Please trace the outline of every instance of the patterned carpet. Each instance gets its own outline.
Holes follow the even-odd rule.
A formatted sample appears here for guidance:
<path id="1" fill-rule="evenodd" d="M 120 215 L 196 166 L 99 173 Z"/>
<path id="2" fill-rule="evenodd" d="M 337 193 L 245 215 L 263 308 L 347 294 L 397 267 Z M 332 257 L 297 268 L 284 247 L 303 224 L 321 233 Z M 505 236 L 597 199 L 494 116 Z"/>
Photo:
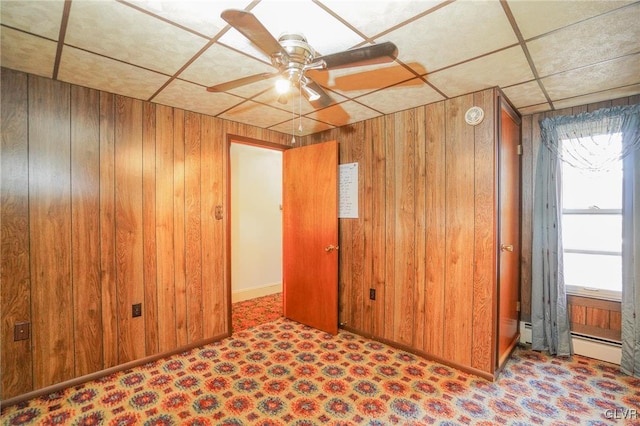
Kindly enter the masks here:
<path id="1" fill-rule="evenodd" d="M 232 327 L 234 332 L 243 330 L 278 319 L 283 316 L 282 301 L 282 292 L 261 297 L 234 303 L 232 306 Z"/>
<path id="2" fill-rule="evenodd" d="M 236 333 L 230 338 L 165 359 L 3 409 L 2 425 L 322 425 L 386 425 L 390 424 L 423 425 L 433 424 L 446 425 L 589 425 L 640 424 L 637 415 L 640 411 L 640 380 L 622 375 L 616 366 L 577 356 L 571 360 L 553 359 L 543 354 L 519 348 L 508 363 L 499 380 L 493 383 L 347 332 L 332 336 L 280 317 L 275 321 Z"/>

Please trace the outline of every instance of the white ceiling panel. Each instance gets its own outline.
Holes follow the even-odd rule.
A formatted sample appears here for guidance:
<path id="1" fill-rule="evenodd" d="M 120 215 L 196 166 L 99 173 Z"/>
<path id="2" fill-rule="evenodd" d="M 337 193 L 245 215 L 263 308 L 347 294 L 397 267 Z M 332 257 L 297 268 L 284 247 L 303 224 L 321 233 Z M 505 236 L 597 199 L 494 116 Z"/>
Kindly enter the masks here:
<path id="1" fill-rule="evenodd" d="M 445 69 L 428 75 L 427 79 L 449 97 L 452 97 L 495 86 L 509 86 L 519 82 L 532 80 L 534 76 L 523 52 L 519 45 L 511 48 Z"/>
<path id="2" fill-rule="evenodd" d="M 195 60 L 180 74 L 180 78 L 207 86 L 211 86 L 244 77 L 267 72 L 271 73 L 276 71 L 272 66 L 224 46 L 218 44 L 214 44 Z"/>
<path id="3" fill-rule="evenodd" d="M 443 96 L 422 80 L 417 77 L 404 83 L 360 97 L 357 100 L 385 114 L 390 114 L 394 112 L 427 104 L 443 100 Z"/>
<path id="4" fill-rule="evenodd" d="M 501 6 L 498 1 L 463 1 L 453 3 L 387 34 L 385 38 L 397 44 L 399 51 L 398 58 L 405 63 L 416 62 L 423 65 L 428 73 L 518 43 L 517 39 Z"/>
<path id="5" fill-rule="evenodd" d="M 577 69 L 558 74 L 542 79 L 542 81 L 552 99 L 565 100 L 563 99 L 587 95 L 590 93 L 597 92 L 635 85 L 638 81 L 640 73 L 640 52 L 638 54 L 611 61 L 601 63 L 587 67 Z"/>
<path id="6" fill-rule="evenodd" d="M 244 99 L 225 93 L 209 93 L 201 86 L 176 79 L 169 84 L 159 95 L 154 98 L 155 102 L 209 115 L 215 116 L 242 102 Z"/>
<path id="7" fill-rule="evenodd" d="M 624 6 L 633 3 L 635 0 L 581 1 L 553 0 L 542 1 L 522 0 L 507 0 L 510 9 L 525 40 L 574 24 Z"/>
<path id="8" fill-rule="evenodd" d="M 253 125 L 258 127 L 267 128 L 286 121 L 291 118 L 291 113 L 255 102 L 251 101 L 247 101 L 219 115 L 219 117 L 229 120 Z"/>
<path id="9" fill-rule="evenodd" d="M 640 52 L 640 2 L 632 6 L 623 8 L 556 31 L 527 43 L 529 51 L 541 77 L 568 70 L 585 66 L 630 54 Z M 597 33 L 601 43 L 595 44 L 585 49 L 584 41 L 590 38 L 593 33 Z M 630 29 L 622 34 L 616 30 L 618 25 Z"/>
<path id="10" fill-rule="evenodd" d="M 198 36 L 123 4 L 104 1 L 85 1 L 72 3 L 65 42 L 75 47 L 94 52 L 118 60 L 152 70 L 169 74 L 175 73 L 197 52 L 206 44 L 208 40 Z"/>
<path id="11" fill-rule="evenodd" d="M 220 16 L 221 12 L 228 8 L 244 9 L 251 1 L 225 0 L 208 1 L 200 0 L 183 0 L 179 1 L 171 0 L 127 0 L 126 2 L 179 25 L 210 38 L 215 36 L 228 25 Z"/>
<path id="12" fill-rule="evenodd" d="M 0 33 L 0 62 L 3 67 L 14 69 L 37 75 L 51 78 L 53 74 L 57 47 L 57 43 L 43 38 L 9 28 L 3 27 Z"/>
<path id="13" fill-rule="evenodd" d="M 373 1 L 351 0 L 321 0 L 322 4 L 333 12 L 341 17 L 347 22 L 367 37 L 372 38 L 384 32 L 429 10 L 442 3 L 445 0 L 395 0 L 385 1 L 377 0 Z M 381 40 L 385 40 L 384 36 Z"/>
<path id="14" fill-rule="evenodd" d="M 64 0 L 49 0 L 45 1 L 30 1 L 28 7 L 25 7 L 24 2 L 18 1 L 2 1 L 0 5 L 0 17 L 2 24 L 10 27 L 57 41 L 59 37 L 60 30 L 63 14 Z"/>
<path id="15" fill-rule="evenodd" d="M 149 98 L 168 80 L 166 76 L 147 70 L 67 46 L 63 49 L 61 64 L 58 78 L 63 81 L 104 91 L 144 100 Z"/>

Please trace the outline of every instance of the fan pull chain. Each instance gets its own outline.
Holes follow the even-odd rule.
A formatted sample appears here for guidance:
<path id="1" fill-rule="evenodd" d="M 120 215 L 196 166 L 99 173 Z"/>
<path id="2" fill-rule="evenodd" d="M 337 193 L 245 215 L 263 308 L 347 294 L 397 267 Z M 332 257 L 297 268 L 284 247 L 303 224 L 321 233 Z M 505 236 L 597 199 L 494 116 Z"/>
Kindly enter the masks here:
<path id="1" fill-rule="evenodd" d="M 291 144 L 294 145 L 295 145 L 296 142 L 295 137 L 295 102 L 292 102 L 292 137 Z"/>
<path id="2" fill-rule="evenodd" d="M 303 131 L 302 124 L 301 110 L 302 100 L 301 102 L 302 96 L 302 85 L 300 82 L 299 87 L 299 129 L 298 129 L 300 134 L 302 134 L 302 129 Z"/>

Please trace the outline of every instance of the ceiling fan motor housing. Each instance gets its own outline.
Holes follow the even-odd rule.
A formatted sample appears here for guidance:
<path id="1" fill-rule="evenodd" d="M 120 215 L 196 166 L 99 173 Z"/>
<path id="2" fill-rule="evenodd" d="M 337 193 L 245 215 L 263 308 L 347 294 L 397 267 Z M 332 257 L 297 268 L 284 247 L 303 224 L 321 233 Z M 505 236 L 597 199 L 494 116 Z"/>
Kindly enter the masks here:
<path id="1" fill-rule="evenodd" d="M 302 34 L 296 33 L 285 33 L 279 37 L 279 41 L 289 58 L 285 58 L 278 53 L 274 54 L 271 58 L 273 65 L 281 71 L 291 83 L 298 85 L 303 77 L 304 67 L 313 61 L 316 54 L 312 47 L 308 44 L 306 39 Z"/>

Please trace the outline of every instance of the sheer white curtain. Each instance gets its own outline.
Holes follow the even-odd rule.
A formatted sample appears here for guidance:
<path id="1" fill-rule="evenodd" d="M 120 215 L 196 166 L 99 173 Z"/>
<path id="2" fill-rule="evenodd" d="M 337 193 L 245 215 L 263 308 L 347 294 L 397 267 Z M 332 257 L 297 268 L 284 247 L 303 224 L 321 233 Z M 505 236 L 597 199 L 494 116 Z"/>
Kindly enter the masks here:
<path id="1" fill-rule="evenodd" d="M 640 104 L 603 109 L 573 116 L 561 116 L 540 120 L 542 141 L 536 173 L 533 225 L 532 282 L 532 319 L 533 349 L 546 350 L 555 355 L 570 355 L 572 351 L 563 273 L 561 216 L 562 212 L 561 179 L 561 162 L 567 162 L 573 166 L 587 170 L 605 170 L 615 160 L 623 159 L 624 174 L 623 231 L 622 336 L 623 342 L 622 369 L 628 374 L 640 375 L 640 292 L 639 285 L 640 207 L 639 159 L 640 155 Z M 608 138 L 601 136 L 622 133 L 622 150 L 611 150 Z"/>

